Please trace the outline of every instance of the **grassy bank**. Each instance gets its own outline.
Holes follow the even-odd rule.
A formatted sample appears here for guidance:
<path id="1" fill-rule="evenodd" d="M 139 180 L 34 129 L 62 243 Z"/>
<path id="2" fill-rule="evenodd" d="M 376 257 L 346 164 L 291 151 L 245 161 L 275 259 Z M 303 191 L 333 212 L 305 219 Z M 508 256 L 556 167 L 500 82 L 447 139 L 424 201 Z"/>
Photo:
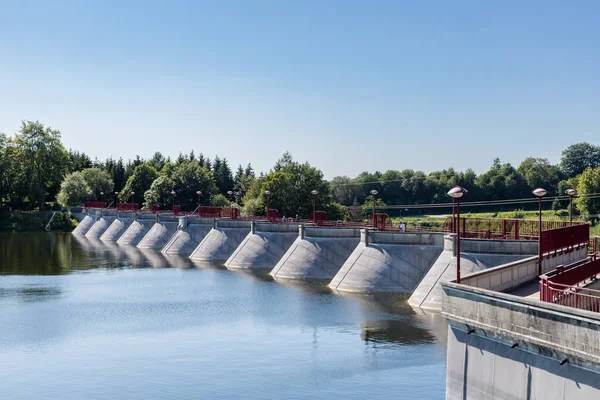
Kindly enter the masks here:
<path id="1" fill-rule="evenodd" d="M 52 215 L 52 211 L 0 211 L 0 230 L 8 230 L 27 231 L 44 230 Z M 57 211 L 50 225 L 50 230 L 65 231 L 72 231 L 77 224 L 69 212 Z"/>

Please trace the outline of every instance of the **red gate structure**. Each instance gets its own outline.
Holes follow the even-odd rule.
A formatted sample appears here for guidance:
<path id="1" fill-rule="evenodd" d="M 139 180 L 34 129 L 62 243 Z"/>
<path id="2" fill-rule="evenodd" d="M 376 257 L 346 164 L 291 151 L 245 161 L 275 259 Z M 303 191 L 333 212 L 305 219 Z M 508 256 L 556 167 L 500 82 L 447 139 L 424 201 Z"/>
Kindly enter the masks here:
<path id="1" fill-rule="evenodd" d="M 269 209 L 268 208 L 266 217 L 269 222 L 281 222 L 279 214 L 278 209 Z"/>
<path id="2" fill-rule="evenodd" d="M 200 217 L 215 218 L 220 218 L 221 216 L 222 211 L 222 207 L 208 206 L 202 206 L 198 208 L 198 213 Z"/>
<path id="3" fill-rule="evenodd" d="M 119 203 L 116 208 L 117 208 L 118 211 L 138 211 L 139 209 L 139 204 L 137 203 Z"/>
<path id="4" fill-rule="evenodd" d="M 323 225 L 326 220 L 327 222 L 328 218 L 327 213 L 324 211 L 313 211 L 310 216 L 310 220 L 311 222 L 315 222 L 318 226 Z"/>
<path id="5" fill-rule="evenodd" d="M 106 203 L 104 202 L 85 202 L 84 205 L 85 208 L 106 208 Z"/>
<path id="6" fill-rule="evenodd" d="M 376 213 L 375 215 L 376 221 L 375 219 L 375 224 L 373 224 L 373 217 L 371 214 L 368 219 L 368 224 L 380 230 L 393 230 L 392 221 L 388 214 L 382 213 Z"/>

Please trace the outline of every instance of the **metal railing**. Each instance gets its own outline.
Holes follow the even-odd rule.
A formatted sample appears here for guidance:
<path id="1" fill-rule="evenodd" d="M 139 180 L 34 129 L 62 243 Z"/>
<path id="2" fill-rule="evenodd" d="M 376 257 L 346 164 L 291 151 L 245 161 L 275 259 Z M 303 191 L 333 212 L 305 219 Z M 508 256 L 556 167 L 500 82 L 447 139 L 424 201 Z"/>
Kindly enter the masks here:
<path id="1" fill-rule="evenodd" d="M 581 286 L 589 281 L 594 281 L 600 274 L 600 259 L 593 256 L 588 259 L 566 266 L 559 266 L 554 270 L 540 276 L 540 300 L 543 301 L 591 311 L 600 312 L 600 290 L 586 288 Z"/>
<path id="2" fill-rule="evenodd" d="M 541 250 L 542 253 L 549 253 L 571 248 L 578 245 L 584 244 L 588 245 L 590 238 L 589 234 L 590 228 L 589 224 L 585 223 L 576 225 L 542 231 L 540 240 Z"/>

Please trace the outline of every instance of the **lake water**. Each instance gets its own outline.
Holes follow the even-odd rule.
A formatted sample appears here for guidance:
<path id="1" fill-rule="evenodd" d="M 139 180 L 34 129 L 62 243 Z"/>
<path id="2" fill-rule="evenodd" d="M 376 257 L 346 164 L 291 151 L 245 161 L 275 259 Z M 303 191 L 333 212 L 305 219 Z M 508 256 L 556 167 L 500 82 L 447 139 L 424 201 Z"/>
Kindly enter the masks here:
<path id="1" fill-rule="evenodd" d="M 322 284 L 292 286 L 270 281 L 268 277 L 194 265 L 189 259 L 163 256 L 156 251 L 146 251 L 62 233 L 0 233 L 0 399 L 362 399 L 443 399 L 445 395 L 446 324 L 439 315 L 428 315 L 415 311 L 402 300 L 391 297 L 351 297 L 332 294 Z"/>

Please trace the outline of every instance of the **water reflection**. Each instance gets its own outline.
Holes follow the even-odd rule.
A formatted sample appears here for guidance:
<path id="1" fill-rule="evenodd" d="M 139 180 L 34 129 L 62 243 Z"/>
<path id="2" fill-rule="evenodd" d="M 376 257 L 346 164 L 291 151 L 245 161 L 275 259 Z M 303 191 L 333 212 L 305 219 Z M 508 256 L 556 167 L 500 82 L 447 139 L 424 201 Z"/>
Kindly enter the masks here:
<path id="1" fill-rule="evenodd" d="M 428 343 L 433 343 L 438 339 L 430 331 L 410 323 L 405 320 L 381 320 L 377 321 L 369 321 L 361 324 L 361 337 L 366 343 L 412 345 Z"/>
<path id="2" fill-rule="evenodd" d="M 14 299 L 24 302 L 37 302 L 44 301 L 59 297 L 63 293 L 59 287 L 44 287 L 29 285 L 28 286 L 12 288 L 6 288 L 0 287 L 0 300 L 9 299 L 7 300 Z"/>

